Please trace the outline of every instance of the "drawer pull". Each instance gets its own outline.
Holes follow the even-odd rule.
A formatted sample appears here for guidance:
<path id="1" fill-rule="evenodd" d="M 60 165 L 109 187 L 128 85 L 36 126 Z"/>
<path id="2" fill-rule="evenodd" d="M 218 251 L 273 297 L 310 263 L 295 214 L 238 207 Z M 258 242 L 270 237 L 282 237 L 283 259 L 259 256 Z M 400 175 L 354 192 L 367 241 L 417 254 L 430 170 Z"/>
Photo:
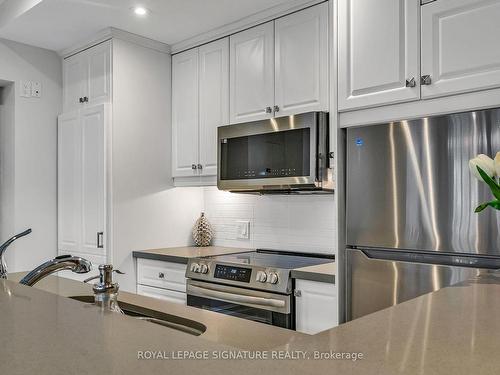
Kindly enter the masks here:
<path id="1" fill-rule="evenodd" d="M 165 274 L 163 272 L 159 272 L 158 276 L 160 279 L 164 279 L 165 278 Z"/>

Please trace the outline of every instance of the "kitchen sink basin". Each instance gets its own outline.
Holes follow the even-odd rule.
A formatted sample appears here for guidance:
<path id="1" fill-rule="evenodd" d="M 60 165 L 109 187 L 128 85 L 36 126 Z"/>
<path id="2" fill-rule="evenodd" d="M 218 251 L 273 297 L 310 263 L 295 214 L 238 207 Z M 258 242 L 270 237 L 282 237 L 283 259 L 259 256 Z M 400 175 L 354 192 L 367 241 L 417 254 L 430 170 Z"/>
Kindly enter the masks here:
<path id="1" fill-rule="evenodd" d="M 201 323 L 188 319 L 153 310 L 139 306 L 120 301 L 118 301 L 119 307 L 121 308 L 125 315 L 133 317 L 139 320 L 148 321 L 148 322 L 190 334 L 198 337 L 206 331 L 206 326 Z M 94 296 L 72 296 L 68 298 L 89 304 L 94 303 Z"/>

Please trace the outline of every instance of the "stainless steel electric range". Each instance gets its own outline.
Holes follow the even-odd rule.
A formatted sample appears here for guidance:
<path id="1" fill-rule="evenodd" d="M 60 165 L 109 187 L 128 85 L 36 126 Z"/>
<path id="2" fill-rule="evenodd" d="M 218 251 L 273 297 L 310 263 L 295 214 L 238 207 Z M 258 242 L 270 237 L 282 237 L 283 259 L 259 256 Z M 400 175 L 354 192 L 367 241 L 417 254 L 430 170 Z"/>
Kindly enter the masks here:
<path id="1" fill-rule="evenodd" d="M 291 277 L 291 270 L 298 268 L 331 262 L 334 256 L 315 254 L 300 254 L 282 251 L 259 250 L 218 256 L 194 258 L 189 260 L 186 273 L 187 283 L 187 305 L 281 327 L 295 330 L 295 321 L 293 289 L 293 281 Z"/>

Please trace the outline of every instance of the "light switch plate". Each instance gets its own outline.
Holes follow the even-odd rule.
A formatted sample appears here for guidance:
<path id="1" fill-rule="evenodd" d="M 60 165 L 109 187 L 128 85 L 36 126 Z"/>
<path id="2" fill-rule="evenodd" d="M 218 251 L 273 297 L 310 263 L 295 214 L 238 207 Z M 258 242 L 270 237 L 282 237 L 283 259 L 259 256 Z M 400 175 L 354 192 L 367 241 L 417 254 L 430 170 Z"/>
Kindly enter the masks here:
<path id="1" fill-rule="evenodd" d="M 31 97 L 32 85 L 31 81 L 21 81 L 20 84 L 21 85 L 20 90 L 21 88 L 20 96 L 23 97 L 27 97 L 27 98 Z"/>
<path id="2" fill-rule="evenodd" d="M 32 97 L 41 98 L 42 93 L 42 89 L 41 84 L 42 83 L 34 81 L 32 82 L 31 83 L 31 95 Z"/>
<path id="3" fill-rule="evenodd" d="M 246 220 L 238 220 L 240 221 L 236 221 L 237 231 L 237 239 L 244 239 L 248 240 L 250 235 L 250 221 Z"/>

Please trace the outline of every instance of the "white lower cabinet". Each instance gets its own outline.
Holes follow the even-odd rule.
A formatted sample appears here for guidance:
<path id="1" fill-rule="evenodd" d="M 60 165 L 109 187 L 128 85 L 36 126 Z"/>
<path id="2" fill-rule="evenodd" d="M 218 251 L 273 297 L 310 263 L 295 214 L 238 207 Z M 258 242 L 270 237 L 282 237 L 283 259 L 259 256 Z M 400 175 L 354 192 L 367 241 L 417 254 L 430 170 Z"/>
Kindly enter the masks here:
<path id="1" fill-rule="evenodd" d="M 296 330 L 303 333 L 314 334 L 329 329 L 338 325 L 337 302 L 337 297 L 335 284 L 304 280 L 297 279 L 295 289 L 296 313 Z"/>
<path id="2" fill-rule="evenodd" d="M 159 299 L 164 300 L 170 302 L 181 304 L 186 304 L 186 293 L 174 291 L 152 287 L 141 285 L 137 285 L 137 294 L 145 296 Z"/>
<path id="3" fill-rule="evenodd" d="M 161 299 L 177 303 L 186 304 L 186 280 L 185 276 L 187 264 L 185 264 L 162 261 L 149 259 L 137 258 L 137 292 L 138 294 Z"/>
<path id="4" fill-rule="evenodd" d="M 58 255 L 69 254 L 82 256 L 97 264 L 105 262 L 107 253 L 106 238 L 106 188 L 105 165 L 106 160 L 105 143 L 105 132 L 107 124 L 107 108 L 105 104 L 93 106 L 59 116 L 58 128 Z"/>

